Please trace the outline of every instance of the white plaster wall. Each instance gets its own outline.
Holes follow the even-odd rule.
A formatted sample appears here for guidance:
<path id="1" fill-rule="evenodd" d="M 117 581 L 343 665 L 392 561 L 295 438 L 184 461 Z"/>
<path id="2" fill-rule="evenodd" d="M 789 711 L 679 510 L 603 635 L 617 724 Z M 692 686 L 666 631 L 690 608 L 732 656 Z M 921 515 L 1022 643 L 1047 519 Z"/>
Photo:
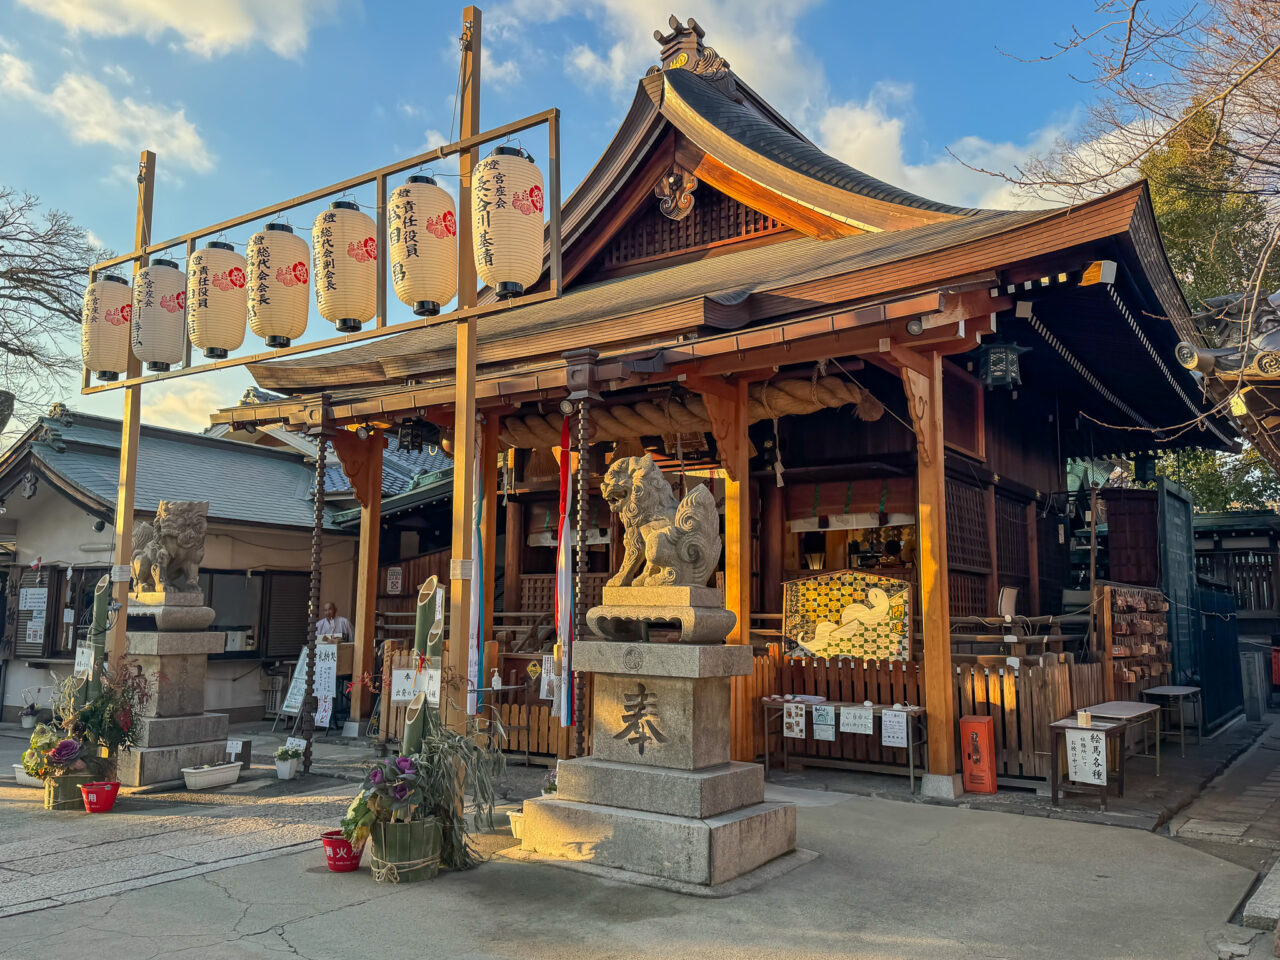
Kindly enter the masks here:
<path id="1" fill-rule="evenodd" d="M 110 524 L 101 533 L 92 529 L 95 518 L 48 483 L 40 482 L 34 497 L 28 501 L 14 494 L 8 498 L 6 518 L 15 524 L 17 560 L 27 565 L 40 556 L 45 564 L 110 565 L 114 535 Z"/>
<path id="2" fill-rule="evenodd" d="M 262 707 L 265 703 L 265 694 L 260 688 L 260 682 L 263 675 L 260 662 L 251 660 L 231 661 L 210 660 L 205 685 L 205 710 L 217 712 L 254 710 L 256 715 L 252 719 L 260 719 Z M 243 719 L 233 716 L 233 720 Z"/>

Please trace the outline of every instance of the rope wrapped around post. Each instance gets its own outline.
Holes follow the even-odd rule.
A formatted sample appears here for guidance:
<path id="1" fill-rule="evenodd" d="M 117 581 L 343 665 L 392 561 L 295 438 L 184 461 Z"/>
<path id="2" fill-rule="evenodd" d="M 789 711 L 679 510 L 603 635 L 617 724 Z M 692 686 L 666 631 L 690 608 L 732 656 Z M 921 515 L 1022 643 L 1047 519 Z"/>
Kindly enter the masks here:
<path id="1" fill-rule="evenodd" d="M 812 413 L 819 410 L 853 405 L 858 418 L 870 422 L 878 420 L 884 413 L 884 406 L 867 391 L 841 377 L 820 376 L 810 379 L 797 378 L 754 384 L 750 387 L 747 412 L 748 422 Z M 711 421 L 702 398 L 690 393 L 683 400 L 671 399 L 660 404 L 649 401 L 609 406 L 596 405 L 588 411 L 594 441 L 608 441 L 646 436 L 713 431 Z M 558 412 L 512 414 L 503 419 L 500 441 L 509 448 L 551 448 L 558 444 L 564 415 Z"/>

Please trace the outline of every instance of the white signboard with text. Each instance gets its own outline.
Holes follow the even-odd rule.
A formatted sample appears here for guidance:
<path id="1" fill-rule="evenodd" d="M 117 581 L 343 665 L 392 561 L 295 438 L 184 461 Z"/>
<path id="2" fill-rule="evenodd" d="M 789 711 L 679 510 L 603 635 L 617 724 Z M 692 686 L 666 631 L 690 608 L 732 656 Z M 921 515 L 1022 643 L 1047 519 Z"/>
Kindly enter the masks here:
<path id="1" fill-rule="evenodd" d="M 1099 731 L 1067 729 L 1065 733 L 1068 757 L 1068 779 L 1075 782 L 1099 785 L 1105 785 L 1107 781 L 1105 734 Z"/>
<path id="2" fill-rule="evenodd" d="M 909 726 L 908 715 L 905 711 L 887 709 L 882 711 L 881 718 L 881 741 L 883 746 L 898 747 L 906 747 L 910 746 L 908 730 Z"/>

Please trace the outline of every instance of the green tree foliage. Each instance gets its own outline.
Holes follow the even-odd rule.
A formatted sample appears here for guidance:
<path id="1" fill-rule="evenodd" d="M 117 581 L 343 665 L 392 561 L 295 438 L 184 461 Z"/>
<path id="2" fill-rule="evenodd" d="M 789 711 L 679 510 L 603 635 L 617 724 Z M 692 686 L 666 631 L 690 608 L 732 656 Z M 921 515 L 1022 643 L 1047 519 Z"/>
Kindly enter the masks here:
<path id="1" fill-rule="evenodd" d="M 1247 446 L 1241 454 L 1226 454 L 1215 451 L 1194 449 L 1162 454 L 1158 457 L 1156 467 L 1157 473 L 1184 486 L 1191 492 L 1196 510 L 1223 511 L 1234 509 L 1261 509 L 1280 500 L 1280 479 L 1256 449 Z"/>
<path id="2" fill-rule="evenodd" d="M 1263 258 L 1269 230 L 1266 207 L 1241 170 L 1240 160 L 1225 131 L 1219 129 L 1214 116 L 1202 108 L 1188 111 L 1189 118 L 1165 143 L 1142 159 L 1139 172 L 1148 179 L 1155 213 L 1171 263 L 1194 312 L 1205 298 L 1248 290 L 1256 280 L 1255 271 Z M 1280 287 L 1280 257 L 1273 257 L 1262 280 L 1261 290 L 1270 291 Z"/>

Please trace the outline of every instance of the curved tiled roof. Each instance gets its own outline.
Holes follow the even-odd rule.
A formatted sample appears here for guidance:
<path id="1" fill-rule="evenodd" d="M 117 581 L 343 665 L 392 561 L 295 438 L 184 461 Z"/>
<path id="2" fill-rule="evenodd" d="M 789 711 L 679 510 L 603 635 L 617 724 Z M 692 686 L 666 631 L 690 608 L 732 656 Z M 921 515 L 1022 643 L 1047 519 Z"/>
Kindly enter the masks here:
<path id="1" fill-rule="evenodd" d="M 681 99 L 707 122 L 746 148 L 798 174 L 843 190 L 883 202 L 931 212 L 968 217 L 983 212 L 977 209 L 958 207 L 924 198 L 877 179 L 827 154 L 810 142 L 794 135 L 743 103 L 732 100 L 713 84 L 689 70 L 675 69 L 663 73 L 664 80 Z"/>

